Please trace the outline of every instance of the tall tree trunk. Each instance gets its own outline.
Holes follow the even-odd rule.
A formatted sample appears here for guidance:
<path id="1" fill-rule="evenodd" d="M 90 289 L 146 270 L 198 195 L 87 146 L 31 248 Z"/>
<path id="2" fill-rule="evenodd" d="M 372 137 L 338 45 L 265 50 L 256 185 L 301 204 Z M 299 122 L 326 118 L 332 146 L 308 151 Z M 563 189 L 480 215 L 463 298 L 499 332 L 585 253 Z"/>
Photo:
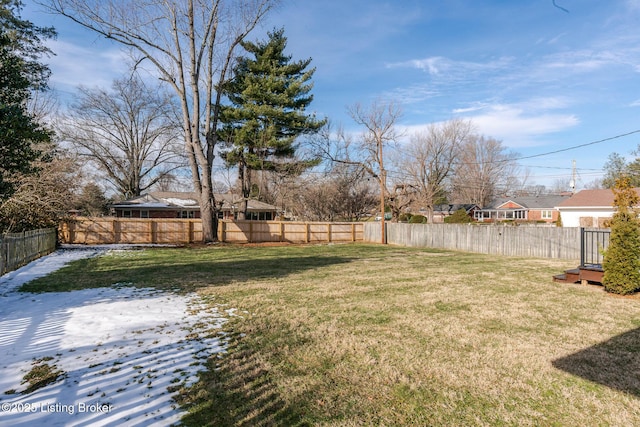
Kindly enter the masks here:
<path id="1" fill-rule="evenodd" d="M 216 135 L 219 110 L 222 102 L 221 85 L 227 79 L 238 46 L 276 4 L 277 0 L 212 0 L 206 1 L 184 0 L 151 0 L 147 2 L 122 2 L 115 0 L 104 0 L 100 2 L 88 2 L 81 0 L 50 0 L 48 7 L 51 11 L 62 14 L 75 22 L 131 49 L 138 54 L 138 64 L 144 60 L 149 61 L 161 80 L 171 87 L 175 92 L 181 107 L 186 150 L 193 176 L 194 190 L 198 195 L 200 203 L 204 242 L 217 241 L 217 208 L 212 190 L 213 186 L 211 169 L 215 155 Z M 202 136 L 206 138 L 203 145 Z"/>
<path id="2" fill-rule="evenodd" d="M 211 191 L 211 187 L 206 190 L 203 190 L 200 199 L 200 210 L 202 226 L 203 238 L 203 242 L 218 242 L 218 223 L 217 210 L 215 204 L 215 199 Z"/>

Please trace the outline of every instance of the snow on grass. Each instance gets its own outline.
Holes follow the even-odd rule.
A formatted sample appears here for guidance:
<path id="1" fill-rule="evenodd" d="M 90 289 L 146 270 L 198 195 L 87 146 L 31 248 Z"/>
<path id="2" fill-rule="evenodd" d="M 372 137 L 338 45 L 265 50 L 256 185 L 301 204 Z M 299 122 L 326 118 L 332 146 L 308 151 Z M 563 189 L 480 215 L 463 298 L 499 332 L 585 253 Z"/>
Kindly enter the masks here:
<path id="1" fill-rule="evenodd" d="M 192 384 L 208 358 L 225 350 L 220 330 L 226 318 L 234 314 L 204 305 L 195 294 L 183 296 L 148 288 L 142 289 L 124 284 L 116 284 L 112 287 L 69 292 L 32 294 L 15 292 L 18 286 L 61 267 L 72 260 L 105 254 L 106 248 L 87 248 L 58 251 L 0 278 L 0 425 L 43 425 L 52 426 L 75 425 L 109 425 L 164 426 L 178 422 L 182 414 L 172 398 L 181 386 Z"/>

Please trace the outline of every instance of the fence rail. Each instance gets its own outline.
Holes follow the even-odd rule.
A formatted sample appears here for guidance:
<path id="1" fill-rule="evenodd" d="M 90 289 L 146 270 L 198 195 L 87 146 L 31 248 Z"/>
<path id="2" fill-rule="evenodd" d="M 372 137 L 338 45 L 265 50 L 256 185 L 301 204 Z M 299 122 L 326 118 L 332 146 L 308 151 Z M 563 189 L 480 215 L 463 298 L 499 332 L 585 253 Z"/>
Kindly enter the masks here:
<path id="1" fill-rule="evenodd" d="M 20 267 L 42 256 L 50 253 L 54 251 L 56 247 L 56 231 L 53 227 L 49 229 L 42 229 L 17 233 L 7 233 L 0 236 L 0 274 L 4 274 Z"/>
<path id="2" fill-rule="evenodd" d="M 202 241 L 201 219 L 160 219 L 98 218 L 79 218 L 61 224 L 60 238 L 63 243 L 84 244 L 110 244 L 119 243 L 142 244 L 159 244 L 193 243 Z M 239 243 L 280 242 L 308 243 L 317 242 L 354 242 L 363 240 L 363 223 L 336 223 L 269 221 L 236 221 L 220 220 L 218 226 L 219 241 Z"/>
<path id="3" fill-rule="evenodd" d="M 479 253 L 512 256 L 518 256 L 575 260 L 581 260 L 580 228 L 569 227 L 486 225 L 446 224 L 421 224 L 387 223 L 386 232 L 387 243 L 408 246 L 448 249 Z M 380 224 L 366 223 L 364 230 L 364 242 L 381 242 L 381 229 Z"/>

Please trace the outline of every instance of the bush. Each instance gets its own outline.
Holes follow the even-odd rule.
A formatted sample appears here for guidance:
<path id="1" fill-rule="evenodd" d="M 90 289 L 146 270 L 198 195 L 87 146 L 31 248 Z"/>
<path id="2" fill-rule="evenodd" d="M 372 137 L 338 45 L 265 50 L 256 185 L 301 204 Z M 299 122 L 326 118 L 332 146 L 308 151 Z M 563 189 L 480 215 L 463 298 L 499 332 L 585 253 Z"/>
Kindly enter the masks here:
<path id="1" fill-rule="evenodd" d="M 460 224 L 469 223 L 475 222 L 474 221 L 467 213 L 464 209 L 459 209 L 450 216 L 444 218 L 444 222 L 447 223 L 456 223 Z"/>
<path id="2" fill-rule="evenodd" d="M 398 218 L 399 222 L 410 222 L 411 218 L 412 218 L 412 214 L 408 213 L 402 213 L 404 214 L 400 214 Z"/>
<path id="3" fill-rule="evenodd" d="M 640 223 L 638 219 L 638 213 L 634 208 L 638 203 L 639 199 L 628 178 L 623 177 L 617 180 L 616 185 L 613 190 L 615 195 L 614 204 L 617 209 L 611 220 L 611 231 L 609 247 L 605 250 L 603 265 L 604 270 L 603 285 L 606 291 L 623 295 L 630 294 L 640 289 Z"/>
<path id="4" fill-rule="evenodd" d="M 427 223 L 427 219 L 425 216 L 421 215 L 414 215 L 410 218 L 409 223 L 416 224 L 423 224 Z"/>

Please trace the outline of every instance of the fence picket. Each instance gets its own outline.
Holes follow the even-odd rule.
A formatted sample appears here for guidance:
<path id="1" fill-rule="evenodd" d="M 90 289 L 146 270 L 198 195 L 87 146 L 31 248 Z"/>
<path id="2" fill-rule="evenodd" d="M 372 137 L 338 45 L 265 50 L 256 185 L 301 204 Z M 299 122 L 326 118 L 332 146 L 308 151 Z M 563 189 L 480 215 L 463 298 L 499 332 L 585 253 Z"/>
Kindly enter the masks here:
<path id="1" fill-rule="evenodd" d="M 6 233 L 0 236 L 0 275 L 16 269 L 42 256 L 54 251 L 56 247 L 57 235 L 55 228 L 53 228 L 28 231 L 20 233 Z"/>
<path id="2" fill-rule="evenodd" d="M 62 224 L 60 238 L 63 243 L 88 244 L 132 243 L 137 244 L 162 243 L 194 243 L 202 240 L 201 219 L 167 219 L 163 218 L 143 219 L 117 218 L 79 218 Z M 363 240 L 363 223 L 270 221 L 235 221 L 219 220 L 218 236 L 222 242 L 241 243 L 252 242 L 292 242 L 297 243 L 308 242 L 350 242 Z"/>
<path id="3" fill-rule="evenodd" d="M 517 226 L 497 225 L 429 224 L 386 223 L 387 243 L 405 246 L 437 248 L 498 255 L 575 260 L 580 260 L 580 229 L 575 227 Z M 381 230 L 378 224 L 372 223 L 365 223 L 364 230 L 364 242 L 381 242 Z"/>

